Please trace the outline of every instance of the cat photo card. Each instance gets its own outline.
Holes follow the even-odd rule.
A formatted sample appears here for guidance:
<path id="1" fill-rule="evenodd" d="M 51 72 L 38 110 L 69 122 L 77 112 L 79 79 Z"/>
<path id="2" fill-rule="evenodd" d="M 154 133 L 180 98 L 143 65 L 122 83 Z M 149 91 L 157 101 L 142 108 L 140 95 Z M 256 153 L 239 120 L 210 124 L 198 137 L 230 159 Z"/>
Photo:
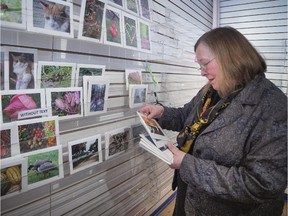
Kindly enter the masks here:
<path id="1" fill-rule="evenodd" d="M 74 3 L 60 0 L 28 0 L 27 3 L 27 30 L 39 33 L 43 33 L 51 35 L 67 37 L 74 38 L 73 21 L 73 4 Z"/>
<path id="2" fill-rule="evenodd" d="M 105 160 L 116 156 L 120 154 L 125 152 L 128 148 L 130 139 L 131 139 L 131 128 L 129 127 L 121 127 L 123 128 L 116 129 L 105 133 Z"/>
<path id="3" fill-rule="evenodd" d="M 103 76 L 105 71 L 106 66 L 104 65 L 85 64 L 77 64 L 76 73 L 76 85 L 74 86 L 82 87 L 83 85 L 83 76 Z"/>
<path id="4" fill-rule="evenodd" d="M 90 77 L 86 76 L 88 77 L 84 77 L 85 83 L 85 87 L 87 91 L 85 94 L 87 96 L 84 98 L 85 110 L 85 116 L 101 114 L 107 112 L 107 104 L 109 88 L 109 80 L 105 78 L 95 77 Z"/>
<path id="5" fill-rule="evenodd" d="M 70 169 L 70 173 L 72 174 L 90 167 L 102 162 L 102 154 L 101 139 L 101 135 L 99 134 L 97 135 L 91 136 L 86 138 L 75 140 L 68 142 L 69 163 Z"/>
<path id="6" fill-rule="evenodd" d="M 39 61 L 38 64 L 38 72 L 37 87 L 40 88 L 54 88 L 73 87 L 75 86 L 76 72 L 76 63 L 54 62 L 43 61 Z"/>
<path id="7" fill-rule="evenodd" d="M 5 47 L 5 54 L 4 58 L 5 64 L 4 69 L 5 67 L 5 83 L 7 83 L 7 90 L 10 89 L 10 90 L 35 89 L 36 87 L 37 74 L 36 72 L 37 70 L 38 54 L 36 49 L 31 49 L 12 47 Z"/>
<path id="8" fill-rule="evenodd" d="M 0 140 L 1 138 L 0 147 L 1 151 L 0 153 L 0 157 L 1 161 L 14 156 L 20 154 L 20 151 L 18 143 L 18 133 L 16 121 L 12 123 L 2 124 L 0 126 Z"/>
<path id="9" fill-rule="evenodd" d="M 107 3 L 111 5 L 119 8 L 122 9 L 124 8 L 124 0 L 107 0 Z"/>
<path id="10" fill-rule="evenodd" d="M 28 187 L 27 180 L 27 162 L 25 158 L 16 156 L 17 157 L 10 158 L 4 161 L 1 161 L 1 199 L 3 199 L 16 195 L 18 195 L 23 192 L 27 191 Z"/>
<path id="11" fill-rule="evenodd" d="M 0 123 L 3 124 L 15 121 L 23 120 L 23 116 L 21 116 L 21 113 L 25 111 L 29 111 L 33 112 L 37 109 L 46 107 L 45 100 L 45 93 L 44 89 L 28 89 L 24 90 L 9 90 L 1 91 L 0 94 L 1 95 L 0 106 L 1 113 L 0 116 Z M 29 118 L 42 117 L 40 116 L 35 116 L 32 112 L 29 116 L 27 112 L 25 118 Z"/>
<path id="12" fill-rule="evenodd" d="M 130 85 L 129 88 L 129 107 L 131 108 L 140 107 L 144 105 L 147 99 L 147 95 L 148 85 Z"/>
<path id="13" fill-rule="evenodd" d="M 80 87 L 73 87 L 69 88 L 54 88 L 46 89 L 46 96 L 48 112 L 51 116 L 58 116 L 60 121 L 61 120 L 75 118 L 84 116 L 83 115 L 83 107 L 82 88 Z"/>
<path id="14" fill-rule="evenodd" d="M 151 43 L 151 39 L 150 24 L 148 22 L 139 19 L 139 23 L 140 39 L 140 44 L 139 46 L 141 51 L 147 52 L 151 53 L 152 52 Z"/>
<path id="15" fill-rule="evenodd" d="M 62 154 L 62 146 L 56 146 L 47 149 L 43 149 L 33 152 L 29 154 L 25 155 L 27 166 L 27 185 L 28 190 L 31 189 L 47 184 L 60 179 L 64 177 L 63 163 Z"/>
<path id="16" fill-rule="evenodd" d="M 127 90 L 129 90 L 129 85 L 141 85 L 142 83 L 142 71 L 139 69 L 126 69 L 125 72 L 126 89 Z"/>
<path id="17" fill-rule="evenodd" d="M 35 119 L 20 121 L 17 122 L 18 138 L 19 144 L 20 154 L 28 154 L 32 152 L 53 147 L 54 146 L 59 145 L 59 121 L 57 117 L 44 117 L 40 119 Z"/>
<path id="18" fill-rule="evenodd" d="M 132 14 L 137 16 L 139 15 L 139 11 L 138 0 L 125 0 L 125 8 L 127 12 L 132 13 Z"/>
<path id="19" fill-rule="evenodd" d="M 110 45 L 119 46 L 123 46 L 123 41 L 122 34 L 123 36 L 122 25 L 122 19 L 121 10 L 114 8 L 109 5 L 106 6 L 105 15 L 105 26 L 104 43 Z"/>
<path id="20" fill-rule="evenodd" d="M 151 21 L 151 1 L 149 0 L 139 0 L 140 12 L 140 14 L 141 18 L 145 19 L 149 21 Z"/>
<path id="21" fill-rule="evenodd" d="M 98 42 L 102 42 L 104 33 L 103 31 L 104 27 L 104 14 L 106 6 L 106 4 L 104 1 L 100 0 L 88 1 L 90 0 L 83 0 L 82 2 L 81 9 L 79 25 L 78 37 L 79 39 L 83 39 L 87 41 Z"/>
<path id="22" fill-rule="evenodd" d="M 14 28 L 21 29 L 26 29 L 26 0 L 1 0 L 0 25 L 2 27 Z"/>
<path id="23" fill-rule="evenodd" d="M 139 35 L 138 20 L 137 18 L 127 13 L 123 12 L 122 11 L 123 19 L 124 40 L 124 47 L 131 49 L 137 50 L 138 48 Z"/>

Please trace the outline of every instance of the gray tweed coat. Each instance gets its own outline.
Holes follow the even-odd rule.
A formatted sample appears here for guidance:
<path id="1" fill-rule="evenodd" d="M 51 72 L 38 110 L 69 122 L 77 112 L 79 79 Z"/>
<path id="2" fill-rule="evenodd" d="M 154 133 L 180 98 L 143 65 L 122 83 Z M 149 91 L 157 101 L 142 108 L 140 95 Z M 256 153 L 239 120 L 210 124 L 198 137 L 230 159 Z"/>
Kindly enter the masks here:
<path id="1" fill-rule="evenodd" d="M 193 152 L 185 155 L 177 176 L 178 185 L 176 203 L 174 214 L 180 216 L 189 215 L 234 216 L 238 215 L 249 216 L 268 216 L 281 215 L 284 201 L 284 191 L 287 186 L 287 97 L 271 82 L 260 74 L 234 98 L 231 103 L 198 137 L 194 145 Z M 188 103 L 181 108 L 174 108 L 164 107 L 164 113 L 159 122 L 163 128 L 176 131 L 181 131 L 185 125 L 191 125 L 193 113 L 203 94 L 201 91 Z"/>

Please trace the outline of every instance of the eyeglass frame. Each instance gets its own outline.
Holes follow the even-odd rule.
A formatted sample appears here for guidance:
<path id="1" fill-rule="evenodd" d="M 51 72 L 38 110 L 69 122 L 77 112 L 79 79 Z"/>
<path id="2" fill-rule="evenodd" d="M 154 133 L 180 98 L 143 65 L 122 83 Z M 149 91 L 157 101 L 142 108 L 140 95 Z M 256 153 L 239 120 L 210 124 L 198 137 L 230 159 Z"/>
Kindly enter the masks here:
<path id="1" fill-rule="evenodd" d="M 208 64 L 214 60 L 216 58 L 214 58 L 210 59 L 207 63 L 203 64 L 199 64 L 200 67 L 197 69 L 200 71 L 206 71 L 207 69 Z"/>

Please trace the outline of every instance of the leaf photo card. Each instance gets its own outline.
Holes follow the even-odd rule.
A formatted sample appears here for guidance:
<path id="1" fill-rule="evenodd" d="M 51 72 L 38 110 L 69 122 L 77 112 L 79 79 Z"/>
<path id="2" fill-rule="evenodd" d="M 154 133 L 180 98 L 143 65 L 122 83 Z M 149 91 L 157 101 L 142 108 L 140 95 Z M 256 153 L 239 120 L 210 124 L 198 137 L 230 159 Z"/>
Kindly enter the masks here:
<path id="1" fill-rule="evenodd" d="M 142 84 L 142 71 L 139 69 L 126 69 L 125 72 L 126 88 L 128 91 L 129 89 L 129 85 L 134 85 L 134 84 L 138 85 Z"/>
<path id="2" fill-rule="evenodd" d="M 36 49 L 31 49 L 12 47 L 6 47 L 5 50 L 6 51 L 5 56 L 5 76 L 8 80 L 8 89 L 13 90 L 32 89 L 36 89 L 36 82 L 37 78 L 36 75 L 38 58 L 38 54 Z"/>
<path id="3" fill-rule="evenodd" d="M 111 45 L 117 46 L 121 46 L 123 45 L 122 32 L 122 19 L 121 10 L 114 8 L 108 5 L 107 5 L 105 13 L 105 30 L 104 43 Z"/>
<path id="4" fill-rule="evenodd" d="M 74 87 L 75 83 L 76 75 L 76 64 L 74 63 L 57 62 L 53 62 L 39 61 L 38 64 L 38 75 L 37 84 L 38 88 L 53 88 L 70 87 Z"/>
<path id="5" fill-rule="evenodd" d="M 11 28 L 24 29 L 26 29 L 26 0 L 1 0 L 0 22 L 0 26 Z"/>
<path id="6" fill-rule="evenodd" d="M 83 115 L 83 107 L 82 88 L 80 87 L 73 87 L 69 88 L 54 88 L 46 89 L 46 93 L 47 105 L 48 111 L 51 116 L 58 116 L 59 120 L 75 118 L 84 116 Z"/>
<path id="7" fill-rule="evenodd" d="M 27 190 L 27 166 L 25 158 L 19 157 L 13 157 L 8 160 L 2 161 L 1 162 L 1 199 L 10 197 L 18 194 Z"/>
<path id="8" fill-rule="evenodd" d="M 45 117 L 47 118 L 36 119 L 21 121 L 17 122 L 18 132 L 18 136 L 20 151 L 21 154 L 32 152 L 37 150 L 49 148 L 55 146 L 59 144 L 59 127 L 58 118 L 56 117 Z"/>
<path id="9" fill-rule="evenodd" d="M 129 143 L 131 136 L 131 128 L 129 127 L 121 127 L 123 128 L 116 129 L 105 133 L 105 159 L 108 159 L 115 156 L 125 152 L 128 148 Z"/>
<path id="10" fill-rule="evenodd" d="M 88 41 L 97 42 L 102 42 L 103 40 L 104 15 L 106 4 L 104 1 L 98 0 L 83 0 L 82 2 L 81 9 L 79 26 L 78 37 L 79 39 L 83 39 Z"/>
<path id="11" fill-rule="evenodd" d="M 101 114 L 107 112 L 107 104 L 109 88 L 110 83 L 109 83 L 108 79 L 104 78 L 92 77 L 84 77 L 85 83 L 86 83 L 84 89 L 86 88 L 87 89 L 87 93 L 83 94 L 88 96 L 84 98 L 85 110 L 85 116 Z"/>
<path id="12" fill-rule="evenodd" d="M 131 108 L 140 107 L 144 105 L 146 101 L 147 97 L 147 95 L 148 85 L 130 85 L 129 88 L 129 107 Z"/>
<path id="13" fill-rule="evenodd" d="M 140 14 L 141 18 L 142 18 L 146 19 L 150 21 L 151 19 L 151 4 L 150 0 L 139 0 L 140 6 Z"/>
<path id="14" fill-rule="evenodd" d="M 124 46 L 127 48 L 134 49 L 138 49 L 139 33 L 138 22 L 137 18 L 127 13 L 122 12 L 123 18 L 124 39 Z"/>
<path id="15" fill-rule="evenodd" d="M 43 33 L 51 35 L 61 36 L 74 38 L 73 21 L 73 3 L 65 1 L 57 0 L 28 0 L 27 3 L 27 30 L 39 33 Z"/>
<path id="16" fill-rule="evenodd" d="M 14 123 L 1 124 L 0 127 L 0 140 L 1 138 L 0 147 L 0 160 L 10 158 L 14 156 L 19 154 L 20 152 L 19 146 L 17 126 L 16 122 L 12 122 Z"/>
<path id="17" fill-rule="evenodd" d="M 103 76 L 105 71 L 106 66 L 104 65 L 85 64 L 84 64 L 77 64 L 76 75 L 76 86 L 81 87 L 83 86 L 83 76 Z"/>
<path id="18" fill-rule="evenodd" d="M 64 177 L 63 166 L 62 151 L 62 147 L 60 146 L 56 146 L 58 147 L 54 147 L 47 149 L 43 149 L 25 156 L 25 157 L 27 161 L 27 175 L 28 189 L 32 189 L 52 182 L 60 179 Z"/>
<path id="19" fill-rule="evenodd" d="M 75 140 L 68 142 L 69 161 L 70 171 L 71 174 L 85 169 L 93 166 L 97 164 L 102 162 L 102 154 L 101 139 L 101 135 L 99 134 L 97 135 L 91 136 L 86 138 Z"/>
<path id="20" fill-rule="evenodd" d="M 142 51 L 149 52 L 149 53 L 152 52 L 151 44 L 151 40 L 150 25 L 149 23 L 142 20 L 139 20 L 140 37 L 140 46 L 139 46 Z"/>
<path id="21" fill-rule="evenodd" d="M 133 14 L 134 15 L 139 15 L 139 11 L 138 0 L 125 0 L 125 7 L 126 11 L 127 11 Z"/>
<path id="22" fill-rule="evenodd" d="M 0 118 L 0 122 L 3 123 L 8 123 L 10 122 L 22 120 L 21 112 L 26 111 L 32 111 L 39 108 L 45 108 L 45 93 L 44 89 L 28 89 L 24 90 L 13 90 L 1 91 L 0 94 L 1 95 L 0 106 L 1 113 Z M 36 117 L 34 115 L 30 115 L 29 117 L 27 114 L 26 118 L 32 118 Z M 36 116 L 37 117 L 42 117 L 40 116 Z"/>

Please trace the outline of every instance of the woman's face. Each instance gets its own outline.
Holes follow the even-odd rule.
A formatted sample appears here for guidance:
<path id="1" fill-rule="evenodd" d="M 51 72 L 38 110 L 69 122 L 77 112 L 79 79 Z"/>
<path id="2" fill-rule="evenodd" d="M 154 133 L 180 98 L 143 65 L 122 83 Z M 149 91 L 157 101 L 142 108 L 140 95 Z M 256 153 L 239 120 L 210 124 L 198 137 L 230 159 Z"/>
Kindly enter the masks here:
<path id="1" fill-rule="evenodd" d="M 200 43 L 197 48 L 196 51 L 196 62 L 200 65 L 201 75 L 206 77 L 215 90 L 218 91 L 220 88 L 220 68 L 210 50 L 206 44 Z"/>

